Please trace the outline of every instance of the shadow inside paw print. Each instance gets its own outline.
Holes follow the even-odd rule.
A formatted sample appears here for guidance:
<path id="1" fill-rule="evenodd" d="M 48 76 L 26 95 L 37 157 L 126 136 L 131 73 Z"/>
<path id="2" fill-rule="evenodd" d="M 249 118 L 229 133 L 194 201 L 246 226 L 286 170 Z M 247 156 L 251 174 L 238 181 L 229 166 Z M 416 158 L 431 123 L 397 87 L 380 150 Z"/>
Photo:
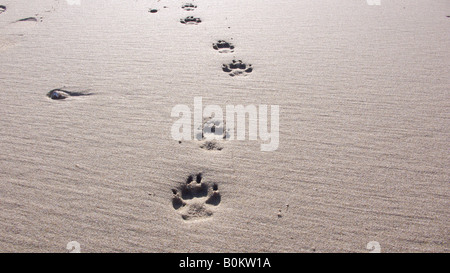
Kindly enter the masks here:
<path id="1" fill-rule="evenodd" d="M 47 94 L 48 97 L 54 100 L 62 100 L 67 98 L 71 96 L 87 96 L 92 95 L 92 93 L 76 92 L 69 91 L 61 89 L 54 89 L 50 91 Z"/>
<path id="2" fill-rule="evenodd" d="M 207 218 L 213 215 L 212 207 L 220 205 L 221 200 L 221 196 L 218 190 L 218 185 L 215 183 L 207 183 L 203 181 L 202 172 L 197 174 L 188 176 L 185 183 L 176 189 L 172 189 L 173 196 L 172 203 L 174 209 L 180 212 L 182 219 L 187 220 L 195 220 Z"/>
<path id="3" fill-rule="evenodd" d="M 151 13 L 157 13 L 158 11 L 158 9 L 149 9 L 148 12 Z"/>
<path id="4" fill-rule="evenodd" d="M 199 147 L 201 148 L 208 151 L 219 151 L 223 150 L 223 148 L 217 141 L 213 140 L 214 141 L 206 141 Z"/>
<path id="5" fill-rule="evenodd" d="M 38 19 L 35 17 L 28 17 L 26 18 L 20 19 L 14 22 L 17 22 L 15 23 L 20 22 L 38 22 Z M 42 22 L 42 17 L 41 20 Z"/>
<path id="6" fill-rule="evenodd" d="M 187 11 L 192 11 L 196 9 L 197 7 L 197 6 L 191 3 L 187 3 L 183 5 L 182 4 L 182 9 L 186 10 Z"/>
<path id="7" fill-rule="evenodd" d="M 230 53 L 234 52 L 234 45 L 230 43 L 223 40 L 219 40 L 218 42 L 213 44 L 213 48 L 219 52 L 220 53 Z"/>
<path id="8" fill-rule="evenodd" d="M 6 11 L 7 8 L 5 7 L 7 6 L 1 5 L 0 6 L 0 14 Z"/>
<path id="9" fill-rule="evenodd" d="M 223 64 L 222 68 L 224 72 L 229 73 L 229 75 L 233 77 L 236 76 L 242 75 L 245 76 L 253 71 L 253 68 L 251 64 L 248 64 L 244 63 L 240 60 L 236 61 L 237 60 L 233 60 L 232 63 L 228 64 Z"/>
<path id="10" fill-rule="evenodd" d="M 189 16 L 183 19 L 180 19 L 180 22 L 183 24 L 187 24 L 187 25 L 189 24 L 196 25 L 202 22 L 200 18 L 198 18 L 191 16 Z"/>

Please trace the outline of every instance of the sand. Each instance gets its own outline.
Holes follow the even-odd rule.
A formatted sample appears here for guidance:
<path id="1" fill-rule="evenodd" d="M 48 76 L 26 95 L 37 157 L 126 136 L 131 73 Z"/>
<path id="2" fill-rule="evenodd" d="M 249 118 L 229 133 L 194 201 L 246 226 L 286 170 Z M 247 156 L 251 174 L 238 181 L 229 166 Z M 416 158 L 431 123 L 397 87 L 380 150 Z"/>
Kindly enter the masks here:
<path id="1" fill-rule="evenodd" d="M 6 8 L 0 18 L 0 252 L 67 252 L 68 242 L 77 241 L 82 252 L 368 252 L 367 243 L 377 241 L 381 252 L 449 252 L 449 209 L 450 71 L 449 0 L 428 1 L 382 0 L 380 6 L 371 6 L 364 0 L 273 1 L 265 0 L 195 0 L 193 12 L 182 9 L 184 1 L 104 0 L 81 1 L 49 0 L 0 0 Z M 205 149 L 204 141 L 192 140 L 179 142 L 171 137 L 171 128 L 177 118 L 171 117 L 171 110 L 177 103 L 194 108 L 194 97 L 202 97 L 204 105 L 278 105 L 280 109 L 279 124 L 279 148 L 271 152 L 260 151 L 262 140 L 218 140 L 219 149 Z M 253 66 L 253 72 L 231 77 L 221 67 L 235 59 Z M 211 46 L 221 39 L 233 44 L 233 52 L 220 53 Z M 52 100 L 46 93 L 55 89 L 65 90 L 66 100 Z M 179 21 L 189 16 L 201 19 L 197 24 L 184 24 Z"/>

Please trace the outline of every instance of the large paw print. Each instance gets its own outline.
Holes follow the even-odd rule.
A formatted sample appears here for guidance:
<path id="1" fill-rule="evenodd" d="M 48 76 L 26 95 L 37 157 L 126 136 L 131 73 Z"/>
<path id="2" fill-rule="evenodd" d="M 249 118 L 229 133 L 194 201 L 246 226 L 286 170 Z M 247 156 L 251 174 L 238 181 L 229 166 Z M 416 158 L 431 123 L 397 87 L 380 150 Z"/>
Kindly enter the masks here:
<path id="1" fill-rule="evenodd" d="M 233 60 L 232 63 L 228 64 L 223 64 L 222 69 L 224 72 L 229 73 L 229 75 L 233 77 L 236 76 L 242 75 L 245 76 L 253 71 L 253 68 L 251 64 L 249 64 L 243 63 L 240 59 L 239 61 Z"/>
<path id="2" fill-rule="evenodd" d="M 230 53 L 234 52 L 234 48 L 235 48 L 233 44 L 225 41 L 223 40 L 219 40 L 218 42 L 213 44 L 213 48 L 216 50 L 220 53 Z"/>
<path id="3" fill-rule="evenodd" d="M 192 25 L 196 25 L 202 22 L 200 18 L 198 18 L 191 16 L 189 16 L 183 19 L 180 19 L 180 22 L 183 24 Z"/>
<path id="4" fill-rule="evenodd" d="M 221 196 L 218 190 L 218 185 L 215 183 L 208 183 L 203 181 L 202 172 L 197 174 L 188 176 L 185 183 L 176 189 L 172 189 L 173 196 L 172 199 L 172 204 L 175 210 L 181 214 L 182 219 L 187 221 L 192 220 L 198 220 L 208 218 L 213 215 L 212 207 L 218 206 L 221 201 Z"/>

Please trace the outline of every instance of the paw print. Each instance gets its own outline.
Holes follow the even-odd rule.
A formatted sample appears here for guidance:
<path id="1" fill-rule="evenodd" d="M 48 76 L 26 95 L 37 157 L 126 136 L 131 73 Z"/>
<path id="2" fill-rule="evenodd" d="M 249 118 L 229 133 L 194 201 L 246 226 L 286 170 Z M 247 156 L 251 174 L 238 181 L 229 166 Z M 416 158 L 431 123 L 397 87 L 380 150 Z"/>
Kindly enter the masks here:
<path id="1" fill-rule="evenodd" d="M 180 19 L 180 22 L 183 24 L 192 24 L 196 25 L 202 22 L 200 18 L 198 18 L 191 16 L 189 16 L 183 19 Z"/>
<path id="2" fill-rule="evenodd" d="M 183 5 L 182 4 L 182 9 L 186 10 L 187 11 L 192 11 L 196 9 L 197 7 L 197 6 L 191 3 L 187 3 Z"/>
<path id="3" fill-rule="evenodd" d="M 240 59 L 239 61 L 233 60 L 232 63 L 228 64 L 223 64 L 222 68 L 224 72 L 229 73 L 229 75 L 233 77 L 236 76 L 242 75 L 245 76 L 253 71 L 253 68 L 251 64 L 249 64 L 243 63 Z"/>
<path id="4" fill-rule="evenodd" d="M 213 48 L 219 52 L 220 53 L 230 53 L 234 52 L 234 45 L 230 43 L 223 40 L 219 40 L 218 42 L 213 44 Z"/>
<path id="5" fill-rule="evenodd" d="M 218 206 L 221 201 L 221 196 L 218 189 L 218 185 L 215 183 L 207 183 L 203 181 L 202 172 L 197 174 L 188 176 L 185 183 L 176 189 L 172 189 L 173 196 L 172 201 L 173 208 L 181 214 L 182 219 L 187 221 L 192 220 L 196 220 L 208 218 L 213 215 L 212 207 Z"/>
<path id="6" fill-rule="evenodd" d="M 7 6 L 1 5 L 0 6 L 0 14 L 6 11 L 7 8 L 5 7 Z"/>

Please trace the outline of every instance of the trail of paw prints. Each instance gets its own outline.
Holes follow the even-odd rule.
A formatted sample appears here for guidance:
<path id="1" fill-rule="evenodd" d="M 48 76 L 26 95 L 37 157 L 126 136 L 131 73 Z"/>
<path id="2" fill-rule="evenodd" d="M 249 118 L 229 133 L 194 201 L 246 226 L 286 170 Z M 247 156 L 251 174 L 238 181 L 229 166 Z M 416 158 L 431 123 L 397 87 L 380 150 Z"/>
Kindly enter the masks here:
<path id="1" fill-rule="evenodd" d="M 185 182 L 179 187 L 171 190 L 173 194 L 172 203 L 174 209 L 179 212 L 183 220 L 187 221 L 205 219 L 210 218 L 213 214 L 213 208 L 221 203 L 221 196 L 218 189 L 218 185 L 215 183 L 204 182 L 202 172 L 194 175 L 189 175 Z"/>
<path id="2" fill-rule="evenodd" d="M 217 50 L 220 53 L 230 53 L 234 52 L 234 48 L 235 48 L 233 44 L 229 42 L 222 40 L 220 40 L 215 43 L 213 43 L 213 49 Z"/>
<path id="3" fill-rule="evenodd" d="M 231 63 L 227 64 L 223 64 L 222 69 L 223 71 L 227 73 L 231 76 L 233 77 L 238 76 L 247 76 L 248 74 L 253 72 L 253 68 L 251 64 L 244 63 L 242 60 L 233 60 Z"/>
<path id="4" fill-rule="evenodd" d="M 48 97 L 53 100 L 63 100 L 69 97 L 88 96 L 94 94 L 92 93 L 82 92 L 78 92 L 70 91 L 62 89 L 53 89 L 47 93 L 47 97 Z"/>

